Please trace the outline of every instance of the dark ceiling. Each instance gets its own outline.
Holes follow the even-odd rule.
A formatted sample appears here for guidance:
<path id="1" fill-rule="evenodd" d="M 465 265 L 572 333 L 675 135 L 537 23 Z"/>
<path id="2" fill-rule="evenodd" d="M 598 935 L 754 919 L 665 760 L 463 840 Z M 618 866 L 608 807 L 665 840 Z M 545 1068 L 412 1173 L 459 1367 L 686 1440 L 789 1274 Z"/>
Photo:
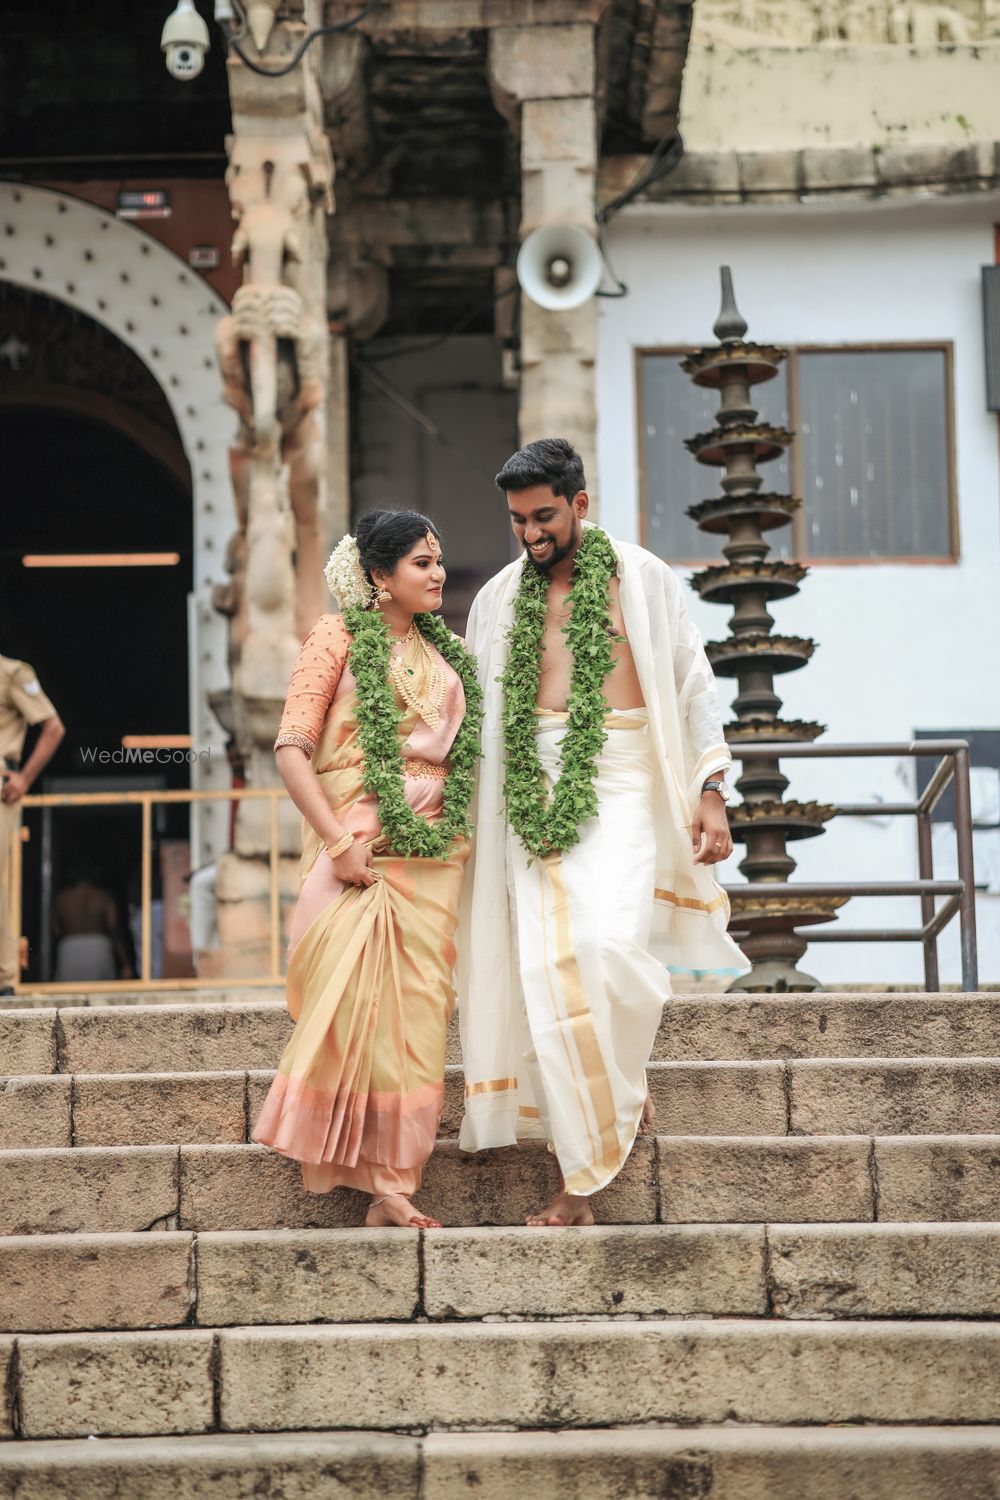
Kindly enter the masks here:
<path id="1" fill-rule="evenodd" d="M 173 0 L 26 0 L 3 0 L 0 34 L 0 176 L 33 178 L 123 175 L 127 163 L 155 164 L 166 176 L 221 176 L 225 166 L 224 139 L 231 126 L 223 47 L 217 28 L 212 27 L 211 46 L 202 75 L 191 82 L 178 82 L 168 75 L 160 48 L 160 32 Z"/>

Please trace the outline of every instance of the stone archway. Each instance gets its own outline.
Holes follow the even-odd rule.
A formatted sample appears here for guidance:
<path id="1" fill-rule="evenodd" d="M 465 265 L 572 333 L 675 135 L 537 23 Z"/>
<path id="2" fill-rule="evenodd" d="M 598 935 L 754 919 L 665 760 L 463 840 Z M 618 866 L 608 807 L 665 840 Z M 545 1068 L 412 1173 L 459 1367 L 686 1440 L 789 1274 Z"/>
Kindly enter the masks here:
<path id="1" fill-rule="evenodd" d="M 209 694 L 229 687 L 225 623 L 212 606 L 212 587 L 223 579 L 226 544 L 235 524 L 228 463 L 233 418 L 222 399 L 213 346 L 214 327 L 228 310 L 224 301 L 182 260 L 144 232 L 83 201 L 39 187 L 0 182 L 0 279 L 60 301 L 101 324 L 137 355 L 155 378 L 171 409 L 191 472 L 193 519 L 193 586 L 189 604 L 190 731 L 198 748 L 211 748 L 213 753 L 193 766 L 194 784 L 201 789 L 230 785 L 222 731 L 209 707 Z M 209 844 L 208 827 L 217 822 L 221 833 L 228 820 L 223 810 L 210 809 L 204 839 Z M 4 333 L 0 328 L 0 359 L 17 356 L 4 355 Z"/>

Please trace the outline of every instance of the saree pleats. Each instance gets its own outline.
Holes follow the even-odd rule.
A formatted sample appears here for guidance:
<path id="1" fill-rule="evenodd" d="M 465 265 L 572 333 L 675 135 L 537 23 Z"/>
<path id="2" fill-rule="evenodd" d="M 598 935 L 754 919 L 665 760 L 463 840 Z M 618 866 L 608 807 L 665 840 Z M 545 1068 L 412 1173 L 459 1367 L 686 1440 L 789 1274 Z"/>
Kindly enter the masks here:
<path id="1" fill-rule="evenodd" d="M 305 1187 L 321 1192 L 338 1185 L 412 1191 L 419 1183 L 422 1165 L 432 1151 L 441 1115 L 446 1031 L 455 1000 L 451 982 L 459 889 L 468 847 L 462 844 L 447 861 L 375 856 L 372 887 L 344 889 L 311 923 L 292 951 L 288 976 L 288 1004 L 297 1025 L 254 1130 L 254 1139 L 302 1162 Z"/>

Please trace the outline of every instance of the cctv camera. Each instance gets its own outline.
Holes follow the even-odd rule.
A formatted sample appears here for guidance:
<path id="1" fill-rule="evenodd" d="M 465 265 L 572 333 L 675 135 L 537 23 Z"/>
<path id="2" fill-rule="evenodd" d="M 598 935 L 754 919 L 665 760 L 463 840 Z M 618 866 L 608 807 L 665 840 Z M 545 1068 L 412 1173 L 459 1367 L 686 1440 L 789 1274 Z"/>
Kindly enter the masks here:
<path id="1" fill-rule="evenodd" d="M 202 72 L 205 56 L 210 44 L 208 26 L 195 8 L 193 0 L 178 0 L 177 7 L 164 24 L 161 36 L 161 50 L 165 53 L 166 67 L 171 76 L 179 80 L 191 80 Z"/>

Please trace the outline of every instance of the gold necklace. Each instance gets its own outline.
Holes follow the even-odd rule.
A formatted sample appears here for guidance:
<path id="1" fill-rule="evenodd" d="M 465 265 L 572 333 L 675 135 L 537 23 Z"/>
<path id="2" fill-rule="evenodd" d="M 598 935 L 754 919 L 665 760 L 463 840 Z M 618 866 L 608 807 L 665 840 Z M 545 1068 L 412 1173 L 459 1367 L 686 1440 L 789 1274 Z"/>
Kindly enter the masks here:
<path id="1" fill-rule="evenodd" d="M 436 730 L 440 724 L 440 713 L 445 691 L 445 674 L 438 658 L 413 621 L 402 643 L 402 651 L 393 660 L 389 670 L 389 677 L 405 704 L 413 711 L 432 729 Z"/>

